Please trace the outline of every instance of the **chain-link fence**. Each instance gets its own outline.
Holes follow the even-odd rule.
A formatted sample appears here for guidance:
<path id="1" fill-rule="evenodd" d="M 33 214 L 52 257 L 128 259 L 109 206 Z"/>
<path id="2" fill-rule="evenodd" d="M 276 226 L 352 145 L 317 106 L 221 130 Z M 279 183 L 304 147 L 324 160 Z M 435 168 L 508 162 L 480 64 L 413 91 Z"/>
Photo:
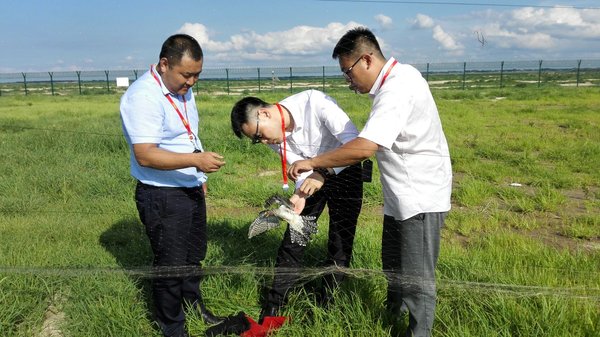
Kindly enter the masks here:
<path id="1" fill-rule="evenodd" d="M 445 89 L 463 89 L 544 86 L 600 86 L 600 60 L 576 60 L 548 61 L 539 60 L 533 61 L 466 62 L 446 63 L 428 63 L 412 64 L 422 73 L 432 88 Z M 259 93 L 265 91 L 287 91 L 291 93 L 311 88 L 326 91 L 334 88 L 347 86 L 338 67 L 334 66 L 306 67 L 205 68 L 195 88 L 211 94 L 240 94 Z M 124 92 L 129 84 L 134 81 L 147 70 L 126 70 L 0 73 L 0 96 L 17 95 L 76 95 L 107 94 Z"/>

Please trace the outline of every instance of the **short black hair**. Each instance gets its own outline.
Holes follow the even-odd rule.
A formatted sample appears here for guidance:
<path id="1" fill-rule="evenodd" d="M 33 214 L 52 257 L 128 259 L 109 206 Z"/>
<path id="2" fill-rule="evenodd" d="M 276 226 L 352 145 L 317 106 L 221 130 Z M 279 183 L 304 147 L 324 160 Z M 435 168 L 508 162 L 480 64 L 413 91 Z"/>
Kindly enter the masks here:
<path id="1" fill-rule="evenodd" d="M 183 56 L 187 55 L 195 61 L 203 60 L 203 52 L 201 47 L 197 40 L 191 36 L 186 34 L 175 34 L 166 39 L 162 46 L 159 57 L 158 59 L 167 58 L 170 66 L 174 66 L 179 64 Z"/>
<path id="2" fill-rule="evenodd" d="M 356 27 L 346 32 L 340 39 L 333 50 L 332 57 L 333 59 L 337 59 L 340 57 L 346 57 L 367 52 L 368 51 L 378 54 L 379 57 L 384 57 L 379 44 L 374 34 L 366 27 Z"/>
<path id="3" fill-rule="evenodd" d="M 231 123 L 232 129 L 234 133 L 237 137 L 241 139 L 243 137 L 242 128 L 243 125 L 249 122 L 249 119 L 251 115 L 256 109 L 269 107 L 271 104 L 268 103 L 259 98 L 249 96 L 251 97 L 246 97 L 238 101 L 233 107 L 231 113 Z"/>

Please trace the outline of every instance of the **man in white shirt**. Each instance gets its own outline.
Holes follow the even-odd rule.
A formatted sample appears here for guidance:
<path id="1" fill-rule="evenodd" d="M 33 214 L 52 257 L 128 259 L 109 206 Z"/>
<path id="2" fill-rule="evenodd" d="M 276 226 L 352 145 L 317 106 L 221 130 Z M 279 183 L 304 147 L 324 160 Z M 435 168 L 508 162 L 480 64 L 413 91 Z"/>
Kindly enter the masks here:
<path id="1" fill-rule="evenodd" d="M 357 138 L 334 150 L 309 159 L 295 162 L 288 170 L 291 179 L 304 172 L 324 167 L 350 165 L 376 155 L 384 197 L 384 213 L 382 245 L 382 256 L 383 268 L 388 280 L 387 308 L 395 321 L 402 318 L 401 314 L 408 312 L 409 320 L 406 336 L 430 336 L 433 325 L 436 301 L 435 270 L 439 253 L 440 232 L 450 207 L 452 175 L 449 151 L 436 106 L 427 83 L 418 70 L 409 65 L 398 63 L 394 58 L 386 59 L 383 55 L 375 36 L 367 28 L 359 27 L 349 31 L 338 41 L 332 56 L 337 59 L 351 90 L 361 93 L 368 93 L 373 100 L 372 108 L 365 126 Z M 300 192 L 306 192 L 305 186 L 300 186 Z"/>
<path id="2" fill-rule="evenodd" d="M 157 321 L 164 336 L 186 337 L 184 306 L 190 306 L 198 310 L 206 323 L 215 324 L 222 320 L 214 315 L 203 305 L 200 287 L 200 265 L 206 254 L 207 244 L 205 191 L 206 173 L 216 172 L 225 164 L 219 154 L 212 152 L 204 152 L 198 134 L 198 114 L 192 88 L 202 70 L 203 60 L 202 50 L 196 39 L 184 34 L 178 34 L 170 37 L 164 42 L 159 57 L 159 62 L 133 83 L 122 97 L 120 106 L 123 131 L 130 149 L 130 174 L 138 181 L 135 194 L 136 204 L 140 218 L 146 229 L 154 255 L 153 264 L 158 276 L 151 281 Z M 164 276 L 172 273 L 174 267 L 181 276 Z"/>
<path id="3" fill-rule="evenodd" d="M 247 97 L 235 103 L 231 115 L 232 129 L 239 138 L 245 136 L 251 138 L 253 142 L 267 144 L 290 163 L 315 156 L 336 148 L 356 138 L 358 131 L 347 115 L 332 98 L 317 90 L 308 90 L 288 97 L 278 103 L 270 104 L 256 97 Z M 304 192 L 296 191 L 290 200 L 294 205 L 296 212 L 303 215 L 319 217 L 327 204 L 330 218 L 329 226 L 328 249 L 326 265 L 348 267 L 351 259 L 354 236 L 358 217 L 361 209 L 363 188 L 361 163 L 359 162 L 349 166 L 335 167 L 324 167 L 320 170 L 310 171 L 296 177 L 296 186 L 305 186 Z M 281 308 L 285 303 L 289 289 L 297 282 L 299 275 L 288 270 L 300 267 L 305 247 L 291 241 L 289 226 L 278 251 L 275 276 L 262 309 L 259 321 L 270 316 L 277 316 Z M 333 273 L 325 276 L 322 281 L 323 285 L 317 293 L 317 299 L 321 305 L 327 305 L 331 299 L 331 293 L 343 278 L 343 274 Z"/>

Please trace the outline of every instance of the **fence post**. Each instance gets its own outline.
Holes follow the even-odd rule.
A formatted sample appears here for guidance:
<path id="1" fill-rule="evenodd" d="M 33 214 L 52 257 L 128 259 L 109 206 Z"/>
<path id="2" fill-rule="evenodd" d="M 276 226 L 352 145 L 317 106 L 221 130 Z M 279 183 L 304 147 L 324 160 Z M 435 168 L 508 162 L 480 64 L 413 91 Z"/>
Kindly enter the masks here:
<path id="1" fill-rule="evenodd" d="M 293 88 L 292 67 L 289 68 L 290 74 L 290 93 L 294 92 L 293 91 Z"/>
<path id="2" fill-rule="evenodd" d="M 542 62 L 544 61 L 540 60 L 539 59 L 538 75 L 538 88 L 540 87 L 541 79 L 541 70 Z"/>
<path id="3" fill-rule="evenodd" d="M 500 88 L 503 88 L 503 73 L 504 61 L 501 61 L 500 74 Z"/>
<path id="4" fill-rule="evenodd" d="M 260 67 L 257 68 L 258 84 L 258 91 L 260 94 L 261 90 L 261 82 Z"/>
<path id="5" fill-rule="evenodd" d="M 133 71 L 135 78 L 136 81 L 138 78 L 138 72 L 135 68 Z"/>
<path id="6" fill-rule="evenodd" d="M 427 83 L 429 80 L 428 81 L 429 74 L 429 70 L 430 64 L 428 61 L 426 69 L 426 79 Z"/>
<path id="7" fill-rule="evenodd" d="M 276 78 L 274 71 L 275 70 L 272 70 L 271 83 L 271 92 L 275 91 L 274 90 Z"/>
<path id="8" fill-rule="evenodd" d="M 580 60 L 582 59 L 578 60 L 577 71 L 577 82 L 576 86 L 578 87 L 580 82 L 580 67 L 582 60 Z"/>
<path id="9" fill-rule="evenodd" d="M 22 72 L 22 74 L 24 82 L 25 95 L 27 96 L 28 94 L 27 84 L 26 77 L 26 73 Z"/>
<path id="10" fill-rule="evenodd" d="M 51 88 L 51 92 L 52 96 L 54 96 L 54 92 L 53 77 L 53 72 L 48 72 L 49 76 L 50 76 Z"/>
<path id="11" fill-rule="evenodd" d="M 322 66 L 322 91 L 325 92 L 325 66 Z"/>
<path id="12" fill-rule="evenodd" d="M 465 88 L 466 69 L 466 62 L 463 62 L 463 69 L 462 86 L 463 91 Z"/>
<path id="13" fill-rule="evenodd" d="M 227 88 L 227 92 L 228 96 L 230 94 L 230 90 L 229 75 L 229 70 L 228 68 L 224 69 L 226 70 L 226 80 Z"/>
<path id="14" fill-rule="evenodd" d="M 81 81 L 81 71 L 76 71 L 76 72 L 78 79 L 79 94 L 81 95 L 82 94 Z"/>
<path id="15" fill-rule="evenodd" d="M 108 75 L 109 77 L 109 71 L 107 70 L 103 71 L 105 72 L 106 77 L 107 93 L 110 93 L 109 79 Z"/>

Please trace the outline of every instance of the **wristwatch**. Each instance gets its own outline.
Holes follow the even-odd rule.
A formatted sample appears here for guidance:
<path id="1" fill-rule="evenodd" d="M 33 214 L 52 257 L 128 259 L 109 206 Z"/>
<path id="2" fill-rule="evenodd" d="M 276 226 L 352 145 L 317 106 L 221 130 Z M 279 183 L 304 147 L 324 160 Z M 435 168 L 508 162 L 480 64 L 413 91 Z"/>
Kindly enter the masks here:
<path id="1" fill-rule="evenodd" d="M 335 173 L 333 173 L 327 168 L 317 168 L 312 170 L 314 171 L 312 172 L 316 172 L 322 175 L 325 180 L 333 176 L 335 176 Z"/>

